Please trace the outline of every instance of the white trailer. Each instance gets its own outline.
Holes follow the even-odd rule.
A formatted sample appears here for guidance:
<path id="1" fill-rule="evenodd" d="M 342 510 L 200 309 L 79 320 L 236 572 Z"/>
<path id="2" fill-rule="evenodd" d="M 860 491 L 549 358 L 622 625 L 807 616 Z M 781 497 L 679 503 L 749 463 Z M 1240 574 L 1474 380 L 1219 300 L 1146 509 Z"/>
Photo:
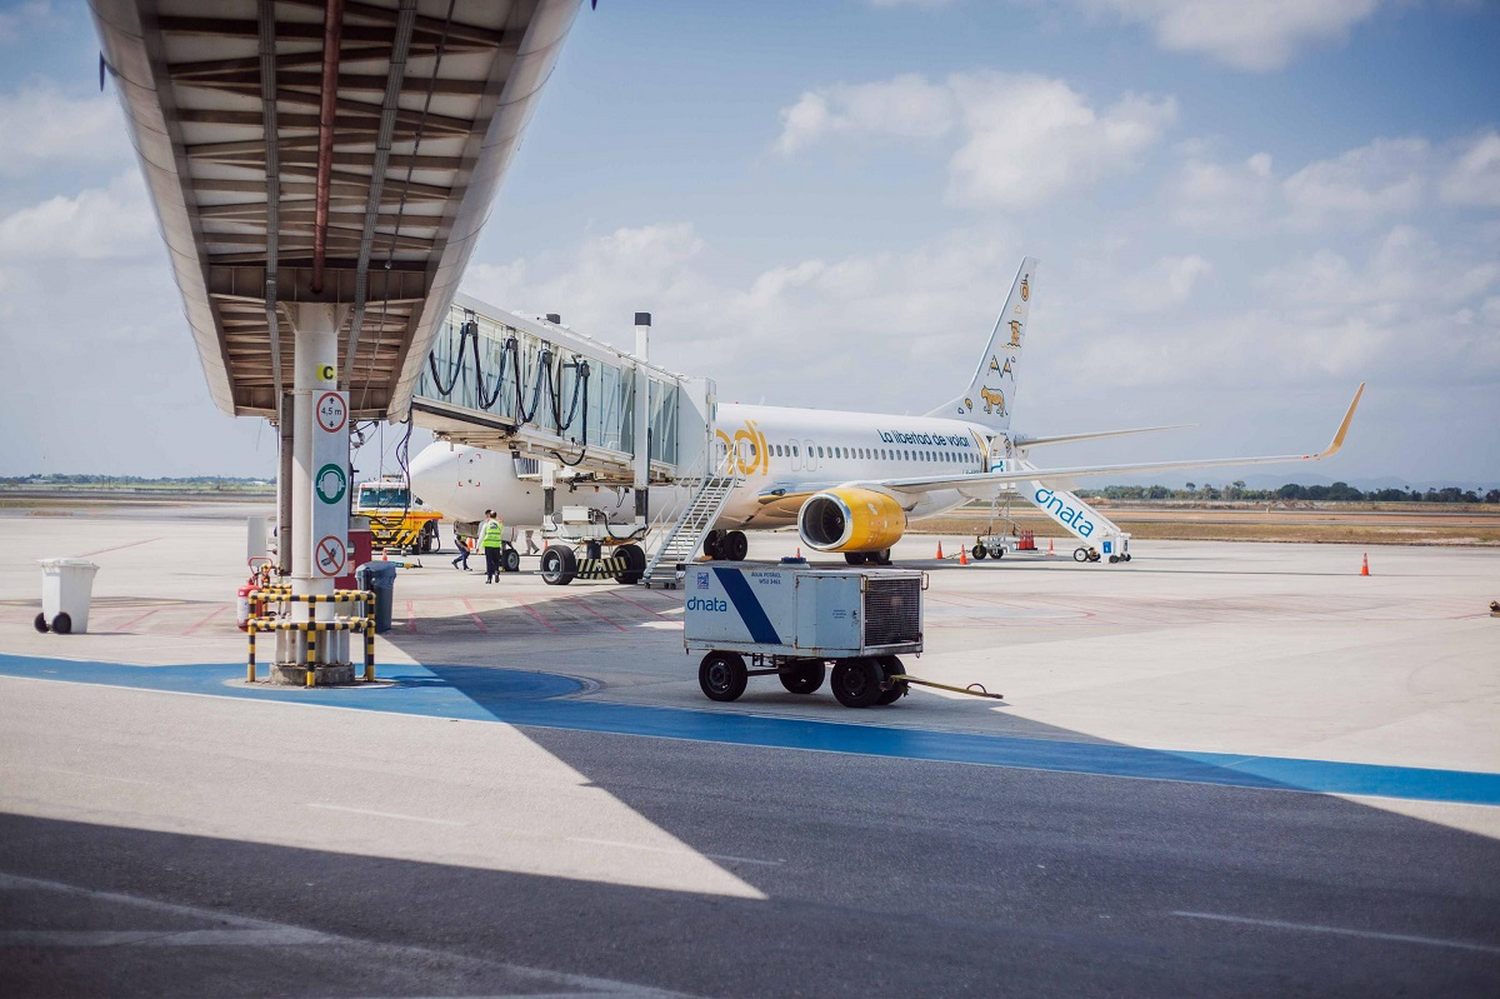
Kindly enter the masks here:
<path id="1" fill-rule="evenodd" d="M 891 704 L 908 692 L 908 681 L 898 654 L 920 654 L 923 648 L 922 593 L 926 587 L 925 572 L 894 569 L 813 569 L 801 560 L 786 560 L 782 564 L 724 563 L 690 565 L 685 572 L 684 643 L 686 651 L 706 650 L 699 669 L 700 688 L 713 701 L 733 701 L 745 691 L 748 676 L 776 675 L 790 693 L 811 694 L 823 685 L 827 664 L 833 664 L 831 686 L 839 702 L 850 707 Z"/>

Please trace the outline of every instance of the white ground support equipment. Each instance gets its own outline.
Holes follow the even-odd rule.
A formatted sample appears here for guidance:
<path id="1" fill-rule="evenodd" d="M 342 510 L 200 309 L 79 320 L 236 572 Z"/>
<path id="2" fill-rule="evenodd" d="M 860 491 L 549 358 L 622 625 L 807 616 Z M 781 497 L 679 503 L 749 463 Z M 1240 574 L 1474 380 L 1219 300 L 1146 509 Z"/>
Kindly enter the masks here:
<path id="1" fill-rule="evenodd" d="M 711 700 L 732 702 L 744 692 L 748 676 L 777 675 L 788 692 L 808 695 L 823 686 L 826 662 L 833 664 L 831 685 L 836 698 L 849 708 L 892 703 L 907 693 L 909 682 L 897 653 L 919 653 L 923 650 L 922 593 L 927 583 L 923 572 L 885 569 L 812 569 L 799 559 L 778 564 L 719 563 L 688 566 L 684 580 L 684 648 L 708 650 L 699 667 L 700 687 Z"/>
<path id="2" fill-rule="evenodd" d="M 1081 542 L 1072 555 L 1078 562 L 1095 562 L 1105 559 L 1110 563 L 1130 562 L 1129 535 L 1097 510 L 1073 493 L 1059 486 L 1049 487 L 1041 481 L 1033 481 L 1020 487 L 1020 493 L 1055 521 L 1077 537 Z M 1020 468 L 1036 469 L 1030 462 L 1020 461 Z"/>

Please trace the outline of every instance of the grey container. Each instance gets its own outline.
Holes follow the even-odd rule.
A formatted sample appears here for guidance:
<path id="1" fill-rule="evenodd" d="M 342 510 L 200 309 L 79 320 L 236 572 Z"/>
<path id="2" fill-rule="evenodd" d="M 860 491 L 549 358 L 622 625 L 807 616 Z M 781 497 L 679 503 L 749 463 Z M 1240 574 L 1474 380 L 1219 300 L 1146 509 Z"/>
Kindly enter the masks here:
<path id="1" fill-rule="evenodd" d="M 355 573 L 356 583 L 359 588 L 373 592 L 375 596 L 374 612 L 376 633 L 383 633 L 391 630 L 394 601 L 394 584 L 398 565 L 387 561 L 372 561 L 356 568 Z"/>

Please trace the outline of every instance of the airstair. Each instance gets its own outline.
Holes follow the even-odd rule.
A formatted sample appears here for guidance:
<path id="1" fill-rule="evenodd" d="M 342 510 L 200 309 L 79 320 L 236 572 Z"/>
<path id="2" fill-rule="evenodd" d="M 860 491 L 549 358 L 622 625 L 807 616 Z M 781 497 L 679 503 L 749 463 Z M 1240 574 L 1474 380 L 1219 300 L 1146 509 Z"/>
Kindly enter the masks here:
<path id="1" fill-rule="evenodd" d="M 723 509 L 731 492 L 743 480 L 737 472 L 733 452 L 729 452 L 719 467 L 695 479 L 680 480 L 686 502 L 665 511 L 653 522 L 652 529 L 662 539 L 648 563 L 641 582 L 649 588 L 655 586 L 673 588 L 679 583 L 678 567 L 696 555 Z"/>

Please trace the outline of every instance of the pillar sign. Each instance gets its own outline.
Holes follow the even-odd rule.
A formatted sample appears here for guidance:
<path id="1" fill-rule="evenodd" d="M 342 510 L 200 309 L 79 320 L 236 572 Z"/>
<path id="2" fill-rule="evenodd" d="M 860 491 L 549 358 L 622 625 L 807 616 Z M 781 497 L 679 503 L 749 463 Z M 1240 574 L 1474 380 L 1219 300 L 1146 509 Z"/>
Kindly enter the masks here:
<path id="1" fill-rule="evenodd" d="M 348 565 L 347 539 L 350 484 L 348 480 L 348 396 L 346 392 L 313 389 L 311 393 L 313 400 L 312 453 L 312 529 L 311 533 L 313 574 L 317 577 L 338 577 L 347 573 Z"/>

